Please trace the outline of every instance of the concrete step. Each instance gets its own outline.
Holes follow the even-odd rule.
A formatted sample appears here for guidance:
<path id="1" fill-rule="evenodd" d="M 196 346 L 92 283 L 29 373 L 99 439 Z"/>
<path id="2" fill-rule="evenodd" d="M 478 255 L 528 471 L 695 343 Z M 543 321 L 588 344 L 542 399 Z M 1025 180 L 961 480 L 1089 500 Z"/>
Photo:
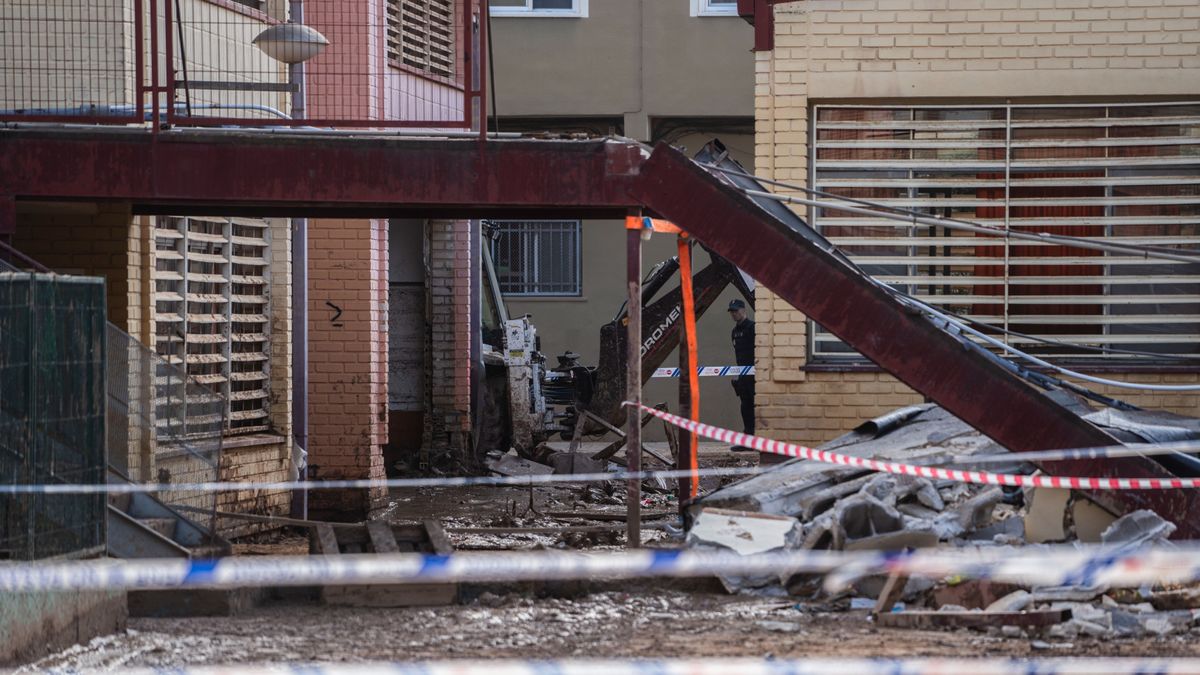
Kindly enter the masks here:
<path id="1" fill-rule="evenodd" d="M 175 519 L 165 518 L 137 518 L 138 522 L 144 526 L 168 539 L 174 539 L 176 524 Z"/>

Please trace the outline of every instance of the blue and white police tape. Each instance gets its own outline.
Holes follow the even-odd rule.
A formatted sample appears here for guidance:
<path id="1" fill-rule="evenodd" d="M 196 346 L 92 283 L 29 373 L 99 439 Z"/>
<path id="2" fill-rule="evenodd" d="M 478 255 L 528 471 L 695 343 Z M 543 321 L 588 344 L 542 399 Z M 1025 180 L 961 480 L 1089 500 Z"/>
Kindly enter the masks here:
<path id="1" fill-rule="evenodd" d="M 361 585 L 445 582 L 490 582 L 738 575 L 777 575 L 784 579 L 798 573 L 826 575 L 826 587 L 833 591 L 862 576 L 893 573 L 939 579 L 952 575 L 1036 586 L 1089 585 L 1105 584 L 1116 588 L 1149 584 L 1178 584 L 1200 581 L 1200 547 L 1129 549 L 1060 546 L 1019 548 L 924 549 L 908 552 L 794 550 L 743 556 L 731 551 L 649 550 L 596 553 L 558 551 L 463 552 L 446 556 L 422 554 L 354 554 L 327 556 L 230 557 L 213 560 L 116 560 L 110 559 L 0 563 L 0 592 L 170 589 L 175 588 L 226 588 L 249 586 Z"/>
<path id="2" fill-rule="evenodd" d="M 1061 658 L 1028 660 L 995 658 L 845 659 L 707 659 L 593 660 L 559 661 L 537 660 L 505 660 L 396 663 L 315 663 L 217 667 L 171 668 L 168 672 L 178 675 L 295 675 L 300 672 L 309 675 L 875 675 L 958 675 L 968 672 L 977 675 L 1200 675 L 1200 658 Z M 132 674 L 148 675 L 165 671 L 148 669 L 127 671 Z"/>
<path id="3" fill-rule="evenodd" d="M 645 480 L 686 478 L 696 474 L 692 470 L 668 470 L 635 472 L 621 471 L 580 474 L 559 474 L 516 476 L 474 476 L 434 478 L 363 479 L 312 481 L 267 481 L 127 484 L 28 484 L 0 485 L 0 495 L 11 494 L 123 494 L 201 492 L 226 492 L 256 490 L 264 491 L 350 489 L 396 489 L 442 487 L 497 486 L 521 487 L 591 483 L 637 479 Z M 700 476 L 732 477 L 757 475 L 769 471 L 771 467 L 716 467 L 697 470 Z"/>
<path id="4" fill-rule="evenodd" d="M 698 366 L 697 370 L 700 377 L 737 377 L 745 375 L 755 375 L 755 366 Z M 657 368 L 651 376 L 653 378 L 679 378 L 682 371 L 678 368 Z"/>

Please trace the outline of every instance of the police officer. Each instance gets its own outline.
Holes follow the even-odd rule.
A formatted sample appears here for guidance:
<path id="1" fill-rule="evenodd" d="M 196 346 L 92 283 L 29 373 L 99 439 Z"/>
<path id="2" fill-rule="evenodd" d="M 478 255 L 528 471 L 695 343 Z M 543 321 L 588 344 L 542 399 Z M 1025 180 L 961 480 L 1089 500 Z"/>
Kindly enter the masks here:
<path id="1" fill-rule="evenodd" d="M 746 304 L 740 299 L 734 299 L 729 303 L 728 310 L 735 325 L 731 333 L 737 366 L 754 366 L 754 349 L 755 323 L 748 317 Z M 753 435 L 755 430 L 754 412 L 755 378 L 752 374 L 738 376 L 732 383 L 735 392 L 739 398 L 744 433 Z"/>

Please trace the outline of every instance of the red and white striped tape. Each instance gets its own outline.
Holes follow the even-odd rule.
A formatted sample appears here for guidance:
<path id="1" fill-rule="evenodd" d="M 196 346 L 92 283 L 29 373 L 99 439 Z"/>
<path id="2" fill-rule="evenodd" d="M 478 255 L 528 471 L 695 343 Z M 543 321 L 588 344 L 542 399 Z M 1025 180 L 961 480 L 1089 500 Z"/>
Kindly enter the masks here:
<path id="1" fill-rule="evenodd" d="M 1200 487 L 1200 478 L 1120 478 L 1098 477 L 1060 477 L 1056 476 L 1004 474 L 932 467 L 881 461 L 830 452 L 738 432 L 693 421 L 659 410 L 639 405 L 642 410 L 675 426 L 680 427 L 700 436 L 769 453 L 815 461 L 829 464 L 866 469 L 880 472 L 968 483 L 1007 486 L 1078 489 L 1083 490 L 1145 490 L 1190 489 Z"/>

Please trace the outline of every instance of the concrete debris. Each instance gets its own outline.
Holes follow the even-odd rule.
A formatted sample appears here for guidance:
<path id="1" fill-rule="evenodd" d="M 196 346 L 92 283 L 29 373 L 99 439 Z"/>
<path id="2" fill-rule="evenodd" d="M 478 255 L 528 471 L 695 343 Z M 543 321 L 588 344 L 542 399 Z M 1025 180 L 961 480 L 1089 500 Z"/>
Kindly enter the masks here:
<path id="1" fill-rule="evenodd" d="M 1140 510 L 1125 515 L 1114 522 L 1101 534 L 1101 541 L 1106 544 L 1120 544 L 1136 547 L 1148 544 L 1163 544 L 1176 529 L 1176 525 L 1162 518 L 1152 511 L 1146 510 Z"/>
<path id="2" fill-rule="evenodd" d="M 686 545 L 694 549 L 731 550 L 743 555 L 749 555 L 798 548 L 802 530 L 798 521 L 787 517 L 710 508 L 699 511 L 687 536 Z M 778 575 L 739 576 L 722 575 L 718 577 L 729 593 L 745 592 L 757 594 L 785 595 Z"/>
<path id="3" fill-rule="evenodd" d="M 1117 518 L 1081 493 L 1063 489 L 1017 490 L 862 471 L 793 459 L 765 473 L 718 489 L 691 508 L 697 524 L 688 540 L 690 546 L 717 546 L 745 552 L 792 548 L 901 550 L 924 547 L 1026 546 L 1049 542 L 1092 542 L 1128 546 L 1164 545 L 1177 526 L 1152 511 L 1139 511 Z M 905 600 L 907 609 L 888 611 L 879 626 L 916 628 L 947 626 L 1002 630 L 1011 636 L 1044 634 L 1060 642 L 1033 642 L 1032 648 L 1062 648 L 1076 638 L 1103 639 L 1172 635 L 1200 629 L 1200 588 L 1144 588 L 1137 592 L 1100 585 L 1026 588 L 977 580 L 904 579 L 903 594 L 893 595 L 889 578 L 869 577 L 853 581 L 850 606 L 866 608 L 884 593 Z M 970 454 L 1003 454 L 1003 450 L 937 406 L 913 406 L 880 417 L 821 447 L 847 455 L 913 463 L 968 462 Z M 814 577 L 798 575 L 785 580 L 757 579 L 722 579 L 729 591 L 803 595 L 822 593 Z M 1005 472 L 1034 471 L 1016 456 Z M 1101 419 L 1115 425 L 1116 416 Z"/>
<path id="4" fill-rule="evenodd" d="M 988 612 L 1014 612 L 1024 610 L 1032 601 L 1032 595 L 1027 591 L 1022 589 L 1013 592 L 999 599 L 988 605 L 984 610 Z"/>
<path id="5" fill-rule="evenodd" d="M 1033 602 L 1088 602 L 1098 598 L 1109 590 L 1108 585 L 1101 585 L 1087 586 L 1080 585 L 1076 586 L 1046 587 L 1037 587 L 1032 590 Z"/>
<path id="6" fill-rule="evenodd" d="M 509 453 L 496 457 L 488 457 L 485 461 L 485 465 L 490 472 L 503 476 L 536 476 L 549 475 L 555 473 L 555 468 L 540 463 L 518 457 L 513 454 Z"/>

